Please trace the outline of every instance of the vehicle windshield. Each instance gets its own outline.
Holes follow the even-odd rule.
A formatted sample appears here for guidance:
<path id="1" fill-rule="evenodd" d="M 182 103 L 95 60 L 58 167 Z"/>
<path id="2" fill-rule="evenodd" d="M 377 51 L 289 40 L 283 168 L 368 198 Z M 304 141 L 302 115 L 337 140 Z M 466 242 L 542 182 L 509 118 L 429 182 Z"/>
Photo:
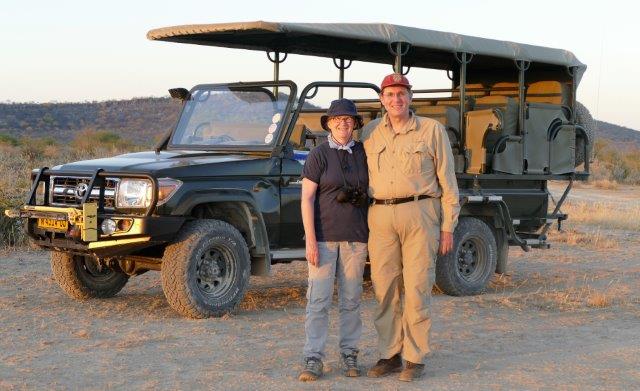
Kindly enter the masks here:
<path id="1" fill-rule="evenodd" d="M 176 129 L 172 136 L 170 144 L 176 146 L 214 147 L 269 146 L 275 142 L 284 117 L 290 90 L 288 86 L 279 86 L 278 99 L 268 87 L 233 86 L 200 86 L 192 90 L 190 98 L 186 102 Z"/>

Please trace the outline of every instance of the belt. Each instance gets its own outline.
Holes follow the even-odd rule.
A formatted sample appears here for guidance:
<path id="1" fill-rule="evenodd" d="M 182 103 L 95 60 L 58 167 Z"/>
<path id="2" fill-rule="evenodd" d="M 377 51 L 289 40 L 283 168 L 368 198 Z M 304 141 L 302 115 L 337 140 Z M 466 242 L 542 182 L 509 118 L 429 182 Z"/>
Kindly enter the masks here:
<path id="1" fill-rule="evenodd" d="M 373 199 L 373 204 L 393 205 L 398 204 L 414 201 L 420 200 L 428 198 L 433 198 L 428 195 L 417 195 L 419 196 L 406 197 L 402 198 L 382 199 Z"/>

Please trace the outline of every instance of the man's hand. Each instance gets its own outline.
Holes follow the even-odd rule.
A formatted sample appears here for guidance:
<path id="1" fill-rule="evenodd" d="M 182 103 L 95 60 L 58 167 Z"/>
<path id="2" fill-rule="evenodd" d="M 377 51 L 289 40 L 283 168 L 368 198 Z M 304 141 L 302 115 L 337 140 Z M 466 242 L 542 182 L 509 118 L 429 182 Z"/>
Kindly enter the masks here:
<path id="1" fill-rule="evenodd" d="M 306 259 L 308 260 L 309 264 L 315 267 L 317 267 L 319 262 L 319 252 L 318 248 L 317 241 L 313 241 L 307 240 L 306 243 Z"/>
<path id="2" fill-rule="evenodd" d="M 440 240 L 439 251 L 438 251 L 440 255 L 445 255 L 452 251 L 453 247 L 453 233 L 449 232 L 441 231 L 440 234 Z"/>

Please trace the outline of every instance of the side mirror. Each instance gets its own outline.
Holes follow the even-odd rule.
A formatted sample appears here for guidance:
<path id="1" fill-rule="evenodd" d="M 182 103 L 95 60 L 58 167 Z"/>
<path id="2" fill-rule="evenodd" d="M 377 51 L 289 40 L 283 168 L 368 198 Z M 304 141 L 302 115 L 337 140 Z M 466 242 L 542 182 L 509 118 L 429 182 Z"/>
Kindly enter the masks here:
<path id="1" fill-rule="evenodd" d="M 172 99 L 179 99 L 182 101 L 190 100 L 191 96 L 188 90 L 184 88 L 173 88 L 168 90 L 169 93 Z"/>

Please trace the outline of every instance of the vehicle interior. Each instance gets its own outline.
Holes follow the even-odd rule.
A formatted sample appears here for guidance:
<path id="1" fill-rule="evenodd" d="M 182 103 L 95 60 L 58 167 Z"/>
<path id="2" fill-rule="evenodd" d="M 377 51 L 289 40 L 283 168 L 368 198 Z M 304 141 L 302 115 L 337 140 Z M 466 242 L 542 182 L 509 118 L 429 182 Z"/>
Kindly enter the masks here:
<path id="1" fill-rule="evenodd" d="M 416 115 L 435 119 L 445 126 L 455 159 L 456 172 L 473 174 L 500 173 L 520 174 L 525 173 L 548 174 L 559 174 L 573 172 L 575 159 L 571 153 L 575 140 L 575 131 L 567 125 L 572 117 L 569 105 L 569 88 L 568 83 L 550 80 L 527 83 L 525 93 L 525 128 L 527 132 L 528 148 L 521 148 L 513 143 L 520 140 L 517 136 L 519 108 L 517 82 L 498 82 L 488 85 L 473 83 L 466 83 L 465 115 L 466 139 L 462 146 L 459 86 L 448 90 L 432 90 L 441 94 L 437 97 L 423 97 L 427 94 L 434 94 L 431 90 L 415 90 L 411 109 Z M 292 131 L 289 141 L 296 150 L 309 150 L 326 139 L 328 133 L 321 128 L 320 119 L 326 110 L 314 109 L 301 110 Z M 383 110 L 379 101 L 367 99 L 355 99 L 357 108 L 365 123 L 382 116 Z M 561 150 L 565 153 L 551 153 L 552 149 Z"/>

